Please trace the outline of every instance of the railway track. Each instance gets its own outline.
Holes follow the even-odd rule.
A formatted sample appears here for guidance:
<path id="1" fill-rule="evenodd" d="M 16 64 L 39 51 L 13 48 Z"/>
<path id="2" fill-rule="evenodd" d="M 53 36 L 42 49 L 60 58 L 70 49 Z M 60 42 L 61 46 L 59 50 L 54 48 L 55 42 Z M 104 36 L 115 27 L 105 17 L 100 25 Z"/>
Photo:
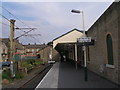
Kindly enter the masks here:
<path id="1" fill-rule="evenodd" d="M 23 85 L 21 86 L 17 89 L 15 90 L 25 90 L 23 89 L 27 90 L 26 89 L 30 90 L 34 90 L 36 87 L 46 74 L 51 68 L 53 65 L 51 65 L 49 66 L 43 70 L 35 76 L 30 80 Z"/>

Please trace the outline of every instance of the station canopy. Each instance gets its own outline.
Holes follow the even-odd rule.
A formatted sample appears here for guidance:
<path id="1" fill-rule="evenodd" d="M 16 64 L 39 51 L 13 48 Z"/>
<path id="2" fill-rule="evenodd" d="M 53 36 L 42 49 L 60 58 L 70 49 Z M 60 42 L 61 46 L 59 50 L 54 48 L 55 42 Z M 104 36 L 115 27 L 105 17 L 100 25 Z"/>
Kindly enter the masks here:
<path id="1" fill-rule="evenodd" d="M 77 44 L 77 39 L 82 37 L 85 35 L 82 33 L 83 32 L 77 29 L 74 29 L 64 34 L 53 40 L 53 48 L 54 48 L 58 51 L 62 51 L 68 49 L 69 49 L 69 47 L 73 46 L 76 42 Z"/>

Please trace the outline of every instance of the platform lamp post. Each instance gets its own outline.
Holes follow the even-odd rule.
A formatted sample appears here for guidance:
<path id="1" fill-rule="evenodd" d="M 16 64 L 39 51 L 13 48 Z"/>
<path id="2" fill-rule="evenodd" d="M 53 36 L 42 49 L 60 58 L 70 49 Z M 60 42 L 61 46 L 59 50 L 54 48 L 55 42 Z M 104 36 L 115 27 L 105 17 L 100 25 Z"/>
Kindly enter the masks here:
<path id="1" fill-rule="evenodd" d="M 87 47 L 83 46 L 84 56 L 84 65 L 85 77 L 85 81 L 87 81 L 87 70 L 86 57 L 86 48 Z M 79 10 L 71 10 L 72 13 L 82 13 L 83 26 L 83 31 L 84 37 L 86 37 L 84 24 L 84 12 Z"/>

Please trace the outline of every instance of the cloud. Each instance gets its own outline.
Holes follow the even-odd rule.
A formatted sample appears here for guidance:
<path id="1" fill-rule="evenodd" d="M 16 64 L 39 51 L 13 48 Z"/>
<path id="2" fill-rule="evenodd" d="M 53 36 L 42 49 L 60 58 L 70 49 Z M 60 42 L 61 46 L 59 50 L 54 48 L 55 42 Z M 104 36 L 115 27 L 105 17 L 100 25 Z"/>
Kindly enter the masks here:
<path id="1" fill-rule="evenodd" d="M 7 2 L 107 2 L 116 1 L 120 1 L 118 0 L 2 0 L 0 1 Z"/>
<path id="2" fill-rule="evenodd" d="M 109 3 L 90 3 L 80 2 L 78 3 L 74 2 L 70 3 L 70 2 L 65 3 L 61 2 L 25 2 L 20 3 L 10 3 L 4 4 L 7 9 L 12 12 L 15 16 L 19 17 L 20 20 L 26 24 L 21 23 L 20 21 L 16 19 L 16 22 L 15 22 L 18 27 L 35 27 L 38 29 L 30 33 L 41 34 L 43 35 L 39 37 L 36 36 L 37 39 L 42 43 L 46 43 L 63 34 L 75 28 L 82 29 L 82 15 L 78 14 L 75 14 L 71 13 L 71 10 L 74 9 L 82 10 L 84 11 L 85 19 L 85 25 L 86 31 L 96 19 L 96 18 L 100 16 L 106 8 L 107 7 L 111 4 Z M 33 43 L 37 42 L 37 40 L 35 41 L 32 37 L 32 40 L 30 37 L 26 37 L 29 38 L 33 41 L 25 41 L 25 37 L 21 37 L 23 38 L 20 38 L 20 41 L 24 43 L 32 42 Z M 16 36 L 19 35 L 16 31 Z M 23 32 L 21 31 L 17 31 L 21 33 Z"/>
<path id="3" fill-rule="evenodd" d="M 63 26 L 67 26 L 70 25 L 71 27 L 72 23 L 70 21 L 69 23 L 70 19 L 71 18 L 71 21 L 76 21 L 73 23 L 77 24 L 77 22 L 74 18 L 72 19 L 71 17 L 72 13 L 71 14 L 70 10 L 66 12 L 65 11 L 64 9 L 66 8 L 62 8 L 59 3 L 29 3 L 30 9 L 26 12 L 28 16 L 29 15 L 37 18 L 36 22 L 37 21 L 43 23 L 44 21 L 48 21 L 46 22 L 49 23 L 51 25 L 56 26 L 57 25 L 59 27 Z M 34 13 L 30 12 L 33 10 L 34 10 Z M 43 22 L 42 22 L 37 20 L 42 20 Z M 77 18 L 76 16 L 75 18 Z"/>

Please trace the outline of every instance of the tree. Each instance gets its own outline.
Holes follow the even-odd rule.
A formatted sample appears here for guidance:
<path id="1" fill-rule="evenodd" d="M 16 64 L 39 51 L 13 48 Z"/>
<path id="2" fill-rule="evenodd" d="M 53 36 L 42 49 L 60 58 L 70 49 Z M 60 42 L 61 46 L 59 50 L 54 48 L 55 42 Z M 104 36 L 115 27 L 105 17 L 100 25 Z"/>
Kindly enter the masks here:
<path id="1" fill-rule="evenodd" d="M 52 46 L 53 44 L 53 42 L 48 42 L 47 45 Z"/>

